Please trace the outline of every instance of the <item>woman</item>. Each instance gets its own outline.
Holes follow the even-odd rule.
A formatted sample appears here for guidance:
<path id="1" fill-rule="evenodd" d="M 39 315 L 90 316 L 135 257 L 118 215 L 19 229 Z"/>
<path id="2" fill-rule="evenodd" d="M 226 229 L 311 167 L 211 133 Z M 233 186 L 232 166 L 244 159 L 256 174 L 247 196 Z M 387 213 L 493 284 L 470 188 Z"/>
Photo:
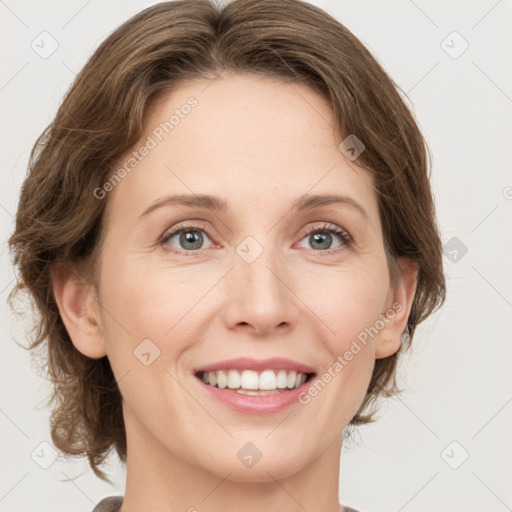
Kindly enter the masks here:
<path id="1" fill-rule="evenodd" d="M 398 358 L 410 345 L 416 327 L 443 303 L 445 292 L 440 241 L 428 175 L 427 148 L 418 127 L 391 80 L 362 44 L 340 23 L 315 6 L 300 1 L 236 0 L 222 8 L 206 0 L 185 0 L 158 4 L 131 18 L 105 40 L 79 74 L 53 121 L 34 147 L 10 243 L 22 279 L 13 292 L 28 291 L 41 314 L 31 349 L 48 342 L 48 371 L 54 387 L 51 423 L 53 444 L 65 453 L 86 456 L 97 477 L 110 481 L 99 467 L 113 447 L 127 468 L 125 497 L 106 497 L 93 511 L 186 510 L 306 510 L 327 512 L 356 510 L 338 503 L 340 450 L 351 428 L 374 421 L 377 399 L 396 393 L 395 370 Z"/>

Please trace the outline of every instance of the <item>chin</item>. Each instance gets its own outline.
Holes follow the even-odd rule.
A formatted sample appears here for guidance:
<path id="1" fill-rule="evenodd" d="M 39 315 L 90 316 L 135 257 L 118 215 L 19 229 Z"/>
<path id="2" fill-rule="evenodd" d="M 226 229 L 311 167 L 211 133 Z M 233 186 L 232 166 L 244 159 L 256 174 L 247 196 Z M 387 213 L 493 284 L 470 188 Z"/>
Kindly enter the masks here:
<path id="1" fill-rule="evenodd" d="M 226 478 L 231 481 L 235 482 L 260 483 L 271 482 L 287 478 L 302 470 L 308 463 L 305 456 L 295 451 L 288 446 L 283 446 L 282 450 L 273 450 L 271 454 L 266 456 L 263 452 L 258 460 L 255 450 L 252 460 L 242 452 L 239 456 L 235 451 L 231 457 L 224 454 L 217 459 L 210 456 L 203 467 L 207 471 L 216 475 L 220 478 Z M 251 448 L 248 448 L 245 453 L 250 453 Z"/>

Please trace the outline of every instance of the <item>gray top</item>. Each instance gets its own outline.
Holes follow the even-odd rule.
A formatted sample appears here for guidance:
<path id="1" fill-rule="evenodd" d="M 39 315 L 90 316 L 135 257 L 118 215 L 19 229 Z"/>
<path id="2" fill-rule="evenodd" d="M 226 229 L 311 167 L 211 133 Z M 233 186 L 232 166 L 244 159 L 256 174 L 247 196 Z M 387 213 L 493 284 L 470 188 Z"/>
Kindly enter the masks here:
<path id="1" fill-rule="evenodd" d="M 123 500 L 123 496 L 111 496 L 103 499 L 99 502 L 92 512 L 118 512 Z M 351 507 L 344 506 L 343 508 L 343 512 L 361 512 Z"/>
<path id="2" fill-rule="evenodd" d="M 102 499 L 96 506 L 92 512 L 118 512 L 123 500 L 123 496 L 112 496 Z"/>

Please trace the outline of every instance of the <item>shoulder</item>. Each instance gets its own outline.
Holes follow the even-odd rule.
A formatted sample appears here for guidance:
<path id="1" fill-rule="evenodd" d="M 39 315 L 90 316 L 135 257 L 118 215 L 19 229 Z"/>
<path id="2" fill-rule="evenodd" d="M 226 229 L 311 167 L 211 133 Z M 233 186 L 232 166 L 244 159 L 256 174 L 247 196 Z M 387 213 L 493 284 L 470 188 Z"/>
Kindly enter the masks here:
<path id="1" fill-rule="evenodd" d="M 92 512 L 118 512 L 123 500 L 123 496 L 111 496 L 103 499 L 96 505 Z"/>

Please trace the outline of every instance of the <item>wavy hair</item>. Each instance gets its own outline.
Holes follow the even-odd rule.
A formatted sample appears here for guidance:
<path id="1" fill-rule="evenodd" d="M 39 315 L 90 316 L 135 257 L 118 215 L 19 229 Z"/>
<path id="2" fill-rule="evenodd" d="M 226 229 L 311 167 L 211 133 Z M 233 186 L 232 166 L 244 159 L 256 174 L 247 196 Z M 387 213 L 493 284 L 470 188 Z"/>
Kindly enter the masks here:
<path id="1" fill-rule="evenodd" d="M 400 350 L 391 356 L 376 361 L 365 399 L 348 426 L 356 426 L 375 421 L 376 399 L 400 392 L 395 379 L 397 360 L 410 346 L 416 327 L 445 301 L 445 281 L 442 264 L 442 249 L 430 185 L 430 154 L 424 139 L 399 90 L 374 57 L 348 29 L 324 11 L 302 0 L 235 0 L 223 6 L 211 0 L 180 0 L 157 4 L 138 13 L 115 30 L 93 53 L 68 91 L 53 121 L 38 138 L 31 152 L 27 174 L 21 190 L 14 231 L 8 241 L 20 277 L 7 299 L 14 310 L 13 299 L 21 292 L 27 293 L 36 320 L 28 333 L 30 351 L 41 345 L 38 357 L 52 386 L 51 436 L 56 447 L 66 454 L 86 456 L 92 469 L 99 478 L 111 482 L 99 467 L 114 446 L 121 461 L 126 462 L 127 447 L 120 393 L 107 357 L 92 360 L 75 349 L 58 311 L 50 274 L 51 266 L 63 265 L 87 282 L 97 283 L 97 265 L 103 238 L 104 212 L 108 199 L 98 200 L 93 192 L 108 180 L 120 159 L 141 138 L 148 109 L 163 94 L 174 90 L 190 79 L 212 79 L 226 72 L 249 72 L 285 82 L 303 84 L 322 95 L 332 107 L 336 124 L 333 128 L 340 141 L 352 133 L 367 147 L 355 162 L 373 175 L 376 190 L 391 283 L 396 284 L 401 274 L 396 258 L 402 255 L 415 261 L 419 267 L 415 296 Z"/>

